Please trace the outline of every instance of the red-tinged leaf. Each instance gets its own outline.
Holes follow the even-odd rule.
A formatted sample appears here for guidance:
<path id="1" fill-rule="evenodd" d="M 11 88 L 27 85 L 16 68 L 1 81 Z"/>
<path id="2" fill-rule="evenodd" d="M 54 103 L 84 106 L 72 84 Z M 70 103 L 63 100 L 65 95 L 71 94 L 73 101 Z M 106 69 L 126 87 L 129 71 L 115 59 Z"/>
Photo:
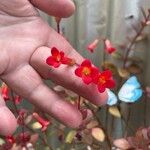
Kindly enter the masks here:
<path id="1" fill-rule="evenodd" d="M 93 120 L 89 122 L 87 126 L 87 129 L 91 129 L 98 126 L 100 124 L 95 120 Z"/>
<path id="2" fill-rule="evenodd" d="M 131 147 L 129 143 L 126 139 L 122 138 L 123 139 L 118 139 L 113 142 L 113 143 L 116 147 L 121 149 L 126 150 L 130 149 Z"/>
<path id="3" fill-rule="evenodd" d="M 39 137 L 39 135 L 40 134 L 36 133 L 32 135 L 31 134 L 30 143 L 35 144 L 36 144 L 37 141 Z"/>

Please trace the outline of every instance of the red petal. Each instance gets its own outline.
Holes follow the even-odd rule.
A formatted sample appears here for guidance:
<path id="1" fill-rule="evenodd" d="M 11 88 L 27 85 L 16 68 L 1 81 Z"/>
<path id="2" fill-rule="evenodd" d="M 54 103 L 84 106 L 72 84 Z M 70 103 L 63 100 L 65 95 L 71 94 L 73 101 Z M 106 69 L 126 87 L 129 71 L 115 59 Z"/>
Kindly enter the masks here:
<path id="1" fill-rule="evenodd" d="M 61 51 L 60 54 L 61 58 L 65 57 L 64 56 L 64 52 Z"/>
<path id="2" fill-rule="evenodd" d="M 82 76 L 82 68 L 80 67 L 75 70 L 75 74 L 80 77 Z"/>
<path id="3" fill-rule="evenodd" d="M 99 76 L 101 75 L 97 74 L 94 78 L 93 76 L 93 83 L 97 84 L 99 79 Z"/>
<path id="4" fill-rule="evenodd" d="M 110 54 L 114 52 L 115 50 L 116 52 L 116 50 L 108 39 L 107 39 L 103 42 L 105 43 L 105 47 L 106 51 Z"/>
<path id="5" fill-rule="evenodd" d="M 113 80 L 108 80 L 105 84 L 106 87 L 109 88 L 114 88 L 115 86 L 115 81 Z"/>
<path id="6" fill-rule="evenodd" d="M 68 64 L 69 65 L 71 63 L 72 59 L 65 57 L 63 57 L 61 61 L 63 65 L 64 64 Z"/>
<path id="7" fill-rule="evenodd" d="M 58 68 L 61 64 L 61 62 L 56 62 L 52 65 L 56 68 Z"/>
<path id="8" fill-rule="evenodd" d="M 103 93 L 105 90 L 105 86 L 103 85 L 98 85 L 98 89 L 100 93 Z"/>
<path id="9" fill-rule="evenodd" d="M 92 78 L 94 78 L 99 75 L 99 69 L 95 67 L 92 67 L 91 70 L 92 70 L 91 75 Z"/>
<path id="10" fill-rule="evenodd" d="M 58 68 L 60 66 L 61 62 L 57 62 L 54 58 L 55 57 L 51 56 L 46 59 L 46 63 L 51 66 L 55 66 L 53 67 Z"/>
<path id="11" fill-rule="evenodd" d="M 46 62 L 48 65 L 52 65 L 52 67 L 55 62 L 56 62 L 53 56 L 51 56 L 47 58 L 46 61 Z"/>
<path id="12" fill-rule="evenodd" d="M 112 76 L 112 72 L 109 70 L 105 70 L 107 71 L 103 71 L 101 74 L 102 77 L 103 75 L 106 79 L 110 79 Z"/>
<path id="13" fill-rule="evenodd" d="M 86 59 L 82 62 L 81 66 L 91 67 L 91 61 L 87 59 Z"/>
<path id="14" fill-rule="evenodd" d="M 107 48 L 107 52 L 110 54 L 114 52 L 115 51 L 117 50 L 113 47 L 112 47 L 108 49 Z"/>
<path id="15" fill-rule="evenodd" d="M 59 55 L 59 50 L 57 48 L 53 47 L 51 50 L 51 52 L 52 56 L 57 57 L 58 53 Z"/>
<path id="16" fill-rule="evenodd" d="M 88 45 L 87 49 L 91 52 L 93 53 L 95 48 L 97 47 L 99 40 L 97 39 L 96 38 L 93 42 Z"/>
<path id="17" fill-rule="evenodd" d="M 83 76 L 82 79 L 85 84 L 90 84 L 92 82 L 92 78 L 88 76 Z"/>

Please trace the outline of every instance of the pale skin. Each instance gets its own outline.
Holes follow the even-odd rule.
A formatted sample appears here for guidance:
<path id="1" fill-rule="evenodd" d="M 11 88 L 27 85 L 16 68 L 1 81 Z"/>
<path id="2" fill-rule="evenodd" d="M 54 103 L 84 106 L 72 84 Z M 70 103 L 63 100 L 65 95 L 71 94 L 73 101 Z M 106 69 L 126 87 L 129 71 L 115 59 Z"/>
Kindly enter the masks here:
<path id="1" fill-rule="evenodd" d="M 81 114 L 78 109 L 73 106 L 65 101 L 46 85 L 44 84 L 43 79 L 48 79 L 53 81 L 69 89 L 86 98 L 94 104 L 99 105 L 105 104 L 107 99 L 107 93 L 105 92 L 101 94 L 98 91 L 96 86 L 92 84 L 88 86 L 83 83 L 82 80 L 74 75 L 74 71 L 75 67 L 66 68 L 65 66 L 62 66 L 57 69 L 49 66 L 45 63 L 46 58 L 50 55 L 50 48 L 54 46 L 59 49 L 63 50 L 68 57 L 75 58 L 78 63 L 80 63 L 84 60 L 82 56 L 72 48 L 72 46 L 60 35 L 50 27 L 47 23 L 42 20 L 37 11 L 36 8 L 38 8 L 45 12 L 49 15 L 54 16 L 65 18 L 71 16 L 75 10 L 75 5 L 69 0 L 4 0 L 0 0 L 0 79 L 5 82 L 9 87 L 19 95 L 28 100 L 33 104 L 46 112 L 68 126 L 73 128 L 77 128 L 82 122 L 82 118 Z M 0 95 L 0 134 L 4 135 L 8 135 L 12 134 L 15 130 L 17 125 L 16 119 L 10 110 L 6 106 L 4 101 Z"/>

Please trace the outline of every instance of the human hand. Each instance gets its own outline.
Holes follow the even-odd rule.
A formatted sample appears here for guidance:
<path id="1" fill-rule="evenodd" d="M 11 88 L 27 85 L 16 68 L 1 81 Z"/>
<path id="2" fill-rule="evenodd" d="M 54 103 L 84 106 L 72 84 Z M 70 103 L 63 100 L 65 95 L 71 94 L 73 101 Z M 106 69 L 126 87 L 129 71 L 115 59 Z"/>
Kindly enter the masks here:
<path id="1" fill-rule="evenodd" d="M 71 90 L 84 97 L 93 103 L 97 105 L 101 105 L 106 103 L 107 96 L 106 92 L 100 94 L 97 89 L 96 85 L 84 85 L 80 79 L 74 75 L 74 67 L 67 69 L 63 66 L 56 69 L 49 67 L 45 62 L 46 58 L 50 55 L 50 47 L 56 47 L 64 51 L 69 57 L 74 58 L 80 63 L 83 61 L 83 57 L 73 49 L 69 43 L 60 35 L 56 32 L 45 22 L 41 19 L 35 7 L 40 9 L 50 15 L 61 17 L 68 17 L 74 12 L 75 8 L 73 4 L 70 0 L 49 0 L 45 1 L 41 0 L 19 0 L 1 0 L 0 3 L 0 79 L 6 83 L 9 87 L 19 95 L 27 99 L 32 103 L 57 119 L 63 123 L 73 128 L 78 127 L 82 121 L 82 117 L 80 113 L 77 109 L 67 102 L 62 100 L 55 92 L 45 85 L 42 79 L 49 79 Z M 10 111 L 5 105 L 4 100 L 0 96 L 0 134 L 7 135 L 12 134 L 15 129 L 17 124 L 14 115 Z"/>

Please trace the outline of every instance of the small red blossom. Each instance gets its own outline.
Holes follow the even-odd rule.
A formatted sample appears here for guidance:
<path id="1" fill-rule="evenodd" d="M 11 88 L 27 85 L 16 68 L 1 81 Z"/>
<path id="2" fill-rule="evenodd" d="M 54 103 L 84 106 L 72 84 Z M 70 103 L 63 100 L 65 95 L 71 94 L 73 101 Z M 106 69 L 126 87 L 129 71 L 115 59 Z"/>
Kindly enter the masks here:
<path id="1" fill-rule="evenodd" d="M 57 48 L 53 47 L 51 50 L 51 52 L 52 56 L 49 56 L 46 60 L 46 62 L 47 64 L 56 68 L 58 68 L 61 64 L 72 65 L 73 60 L 71 58 L 65 57 L 64 52 L 63 51 L 59 51 Z"/>
<path id="2" fill-rule="evenodd" d="M 79 78 L 80 76 L 85 84 L 89 84 L 93 81 L 93 77 L 94 79 L 95 77 L 99 72 L 99 70 L 95 67 L 93 67 L 90 61 L 91 60 L 86 60 L 88 59 L 84 60 L 80 66 L 75 70 L 75 73 Z"/>
<path id="3" fill-rule="evenodd" d="M 99 74 L 94 80 L 94 83 L 97 84 L 99 92 L 101 93 L 105 91 L 106 88 L 113 88 L 115 85 L 115 83 L 113 79 L 112 78 L 112 74 L 110 70 L 105 70 L 107 71 L 104 71 L 100 73 Z"/>
<path id="4" fill-rule="evenodd" d="M 96 38 L 93 42 L 88 45 L 87 49 L 91 52 L 93 53 L 95 48 L 97 48 L 97 46 L 99 42 L 98 38 L 97 40 Z"/>
<path id="5" fill-rule="evenodd" d="M 23 132 L 19 134 L 18 135 L 16 138 L 16 143 L 18 144 L 22 144 L 20 143 L 24 144 L 30 141 L 31 136 L 29 132 Z"/>
<path id="6" fill-rule="evenodd" d="M 10 135 L 8 136 L 6 136 L 5 140 L 9 143 L 14 144 L 16 140 L 15 140 L 14 136 Z"/>
<path id="7" fill-rule="evenodd" d="M 16 105 L 20 104 L 20 103 L 22 99 L 19 95 L 16 95 L 15 98 L 15 103 Z"/>
<path id="8" fill-rule="evenodd" d="M 1 89 L 2 96 L 5 101 L 8 101 L 9 99 L 9 90 L 8 86 L 4 83 L 3 82 Z"/>
<path id="9" fill-rule="evenodd" d="M 116 51 L 116 48 L 114 48 L 111 42 L 107 39 L 104 40 L 105 47 L 106 53 L 107 51 L 110 55 L 111 54 Z"/>
<path id="10" fill-rule="evenodd" d="M 40 123 L 42 127 L 42 131 L 44 132 L 47 128 L 50 123 L 50 121 L 48 121 L 39 116 L 37 113 L 33 113 L 33 117 Z"/>

